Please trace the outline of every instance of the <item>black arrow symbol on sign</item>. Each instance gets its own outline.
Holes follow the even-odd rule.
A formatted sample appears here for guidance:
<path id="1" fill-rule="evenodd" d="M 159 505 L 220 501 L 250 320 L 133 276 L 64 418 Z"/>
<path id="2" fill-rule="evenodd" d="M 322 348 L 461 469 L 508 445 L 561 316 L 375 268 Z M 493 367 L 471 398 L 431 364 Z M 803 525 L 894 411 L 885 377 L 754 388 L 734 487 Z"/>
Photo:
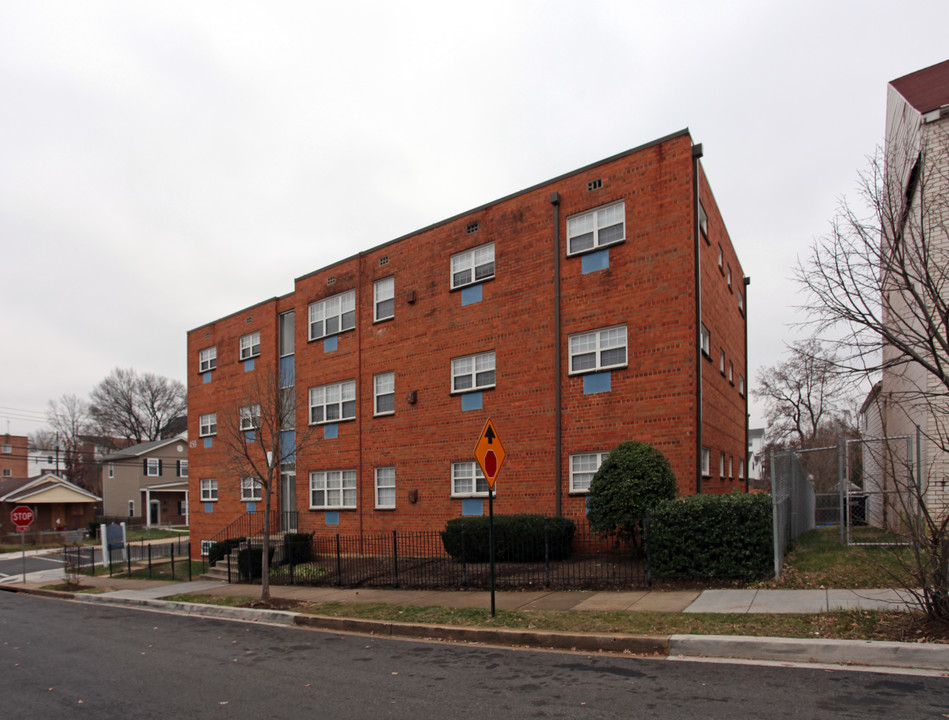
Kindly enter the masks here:
<path id="1" fill-rule="evenodd" d="M 489 426 L 485 433 L 485 437 L 487 438 L 489 444 L 493 444 L 493 441 L 496 436 L 493 430 L 493 427 Z"/>

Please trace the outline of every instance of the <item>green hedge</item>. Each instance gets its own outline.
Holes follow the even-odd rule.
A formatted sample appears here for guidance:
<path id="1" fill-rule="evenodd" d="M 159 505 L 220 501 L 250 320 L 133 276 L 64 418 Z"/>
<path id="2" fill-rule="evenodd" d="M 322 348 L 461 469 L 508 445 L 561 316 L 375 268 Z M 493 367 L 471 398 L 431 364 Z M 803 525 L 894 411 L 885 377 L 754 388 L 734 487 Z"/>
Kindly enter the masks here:
<path id="1" fill-rule="evenodd" d="M 284 535 L 284 555 L 286 562 L 294 564 L 303 563 L 311 563 L 314 557 L 313 548 L 313 542 L 314 532 L 309 533 L 299 532 L 293 533 L 289 532 Z"/>
<path id="2" fill-rule="evenodd" d="M 223 541 L 216 542 L 211 544 L 208 551 L 208 562 L 210 566 L 214 566 L 216 562 L 229 554 L 231 550 L 239 546 L 247 539 L 243 537 L 239 537 Z"/>
<path id="3" fill-rule="evenodd" d="M 494 517 L 495 560 L 499 562 L 532 562 L 543 561 L 545 556 L 545 520 L 547 524 L 548 556 L 551 560 L 561 560 L 569 557 L 576 526 L 572 520 L 560 517 L 547 517 L 539 515 L 520 514 L 516 515 L 499 515 Z M 489 516 L 457 518 L 449 520 L 441 536 L 445 550 L 456 560 L 470 562 L 489 562 Z M 464 557 L 462 553 L 462 531 L 464 531 Z"/>
<path id="4" fill-rule="evenodd" d="M 238 551 L 238 568 L 241 579 L 246 581 L 260 579 L 262 576 L 262 561 L 263 549 L 259 546 L 252 546 Z M 272 561 L 275 549 L 272 545 L 268 553 L 268 566 Z"/>
<path id="5" fill-rule="evenodd" d="M 697 495 L 661 503 L 651 513 L 649 548 L 652 574 L 660 578 L 722 578 L 751 580 L 760 578 L 773 571 L 773 537 L 771 496 L 767 494 L 752 495 L 735 492 L 727 495 Z"/>

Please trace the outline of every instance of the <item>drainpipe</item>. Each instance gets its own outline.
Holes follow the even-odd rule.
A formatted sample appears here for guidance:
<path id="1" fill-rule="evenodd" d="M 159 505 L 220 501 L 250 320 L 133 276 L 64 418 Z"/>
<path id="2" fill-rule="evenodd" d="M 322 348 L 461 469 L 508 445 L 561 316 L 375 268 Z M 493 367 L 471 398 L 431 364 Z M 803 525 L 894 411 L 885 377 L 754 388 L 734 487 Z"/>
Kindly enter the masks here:
<path id="1" fill-rule="evenodd" d="M 550 194 L 550 202 L 553 207 L 554 219 L 554 240 L 553 244 L 554 254 L 554 360 L 555 412 L 555 515 L 559 517 L 562 513 L 562 416 L 561 347 L 560 267 L 560 196 L 557 191 Z"/>
<path id="2" fill-rule="evenodd" d="M 699 161 L 703 154 L 703 149 L 701 143 L 692 146 L 693 180 L 693 220 L 695 263 L 695 339 L 699 339 L 701 335 L 702 312 L 701 299 L 701 231 L 699 225 Z M 700 345 L 695 353 L 696 398 L 696 444 L 695 453 L 697 473 L 696 492 L 701 495 L 702 489 L 703 405 L 702 383 L 703 359 Z"/>
<path id="3" fill-rule="evenodd" d="M 357 486 L 360 490 L 364 487 L 363 468 L 363 426 L 362 422 L 364 414 L 363 409 L 359 407 L 357 402 L 357 420 L 358 424 L 357 433 L 358 452 L 357 471 Z M 357 338 L 357 399 L 362 397 L 363 384 L 362 369 L 362 354 L 361 350 L 363 330 L 363 324 L 357 320 L 356 334 Z M 360 252 L 357 257 L 357 270 L 356 287 L 357 307 L 363 307 L 361 291 L 364 253 Z M 364 509 L 366 504 L 361 497 L 358 506 L 360 548 L 362 552 Z M 375 307 L 371 302 L 369 307 Z"/>
<path id="4" fill-rule="evenodd" d="M 751 278 L 746 276 L 743 280 L 744 288 L 744 351 L 745 355 L 744 364 L 744 403 L 745 425 L 744 450 L 745 458 L 745 493 L 749 493 L 750 481 L 749 483 L 750 463 L 750 459 L 747 453 L 749 430 L 748 395 L 750 391 L 748 367 L 748 320 L 749 306 L 748 289 L 751 282 Z"/>

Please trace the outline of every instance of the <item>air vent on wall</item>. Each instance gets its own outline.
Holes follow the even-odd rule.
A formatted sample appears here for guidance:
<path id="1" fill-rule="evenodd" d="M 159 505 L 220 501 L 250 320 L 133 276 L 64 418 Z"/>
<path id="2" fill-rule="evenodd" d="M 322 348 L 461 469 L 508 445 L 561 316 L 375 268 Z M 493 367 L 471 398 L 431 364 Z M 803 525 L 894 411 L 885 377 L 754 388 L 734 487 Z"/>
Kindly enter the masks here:
<path id="1" fill-rule="evenodd" d="M 331 285 L 335 284 L 336 280 L 336 276 L 330 276 L 327 280 L 327 285 Z"/>
<path id="2" fill-rule="evenodd" d="M 383 256 L 379 258 L 378 264 L 381 266 L 388 264 L 389 260 L 389 256 Z"/>
<path id="3" fill-rule="evenodd" d="M 602 178 L 598 178 L 587 183 L 587 192 L 602 188 Z"/>
<path id="4" fill-rule="evenodd" d="M 479 223 L 476 221 L 467 224 L 466 228 L 466 232 L 469 234 L 476 233 L 479 229 Z"/>

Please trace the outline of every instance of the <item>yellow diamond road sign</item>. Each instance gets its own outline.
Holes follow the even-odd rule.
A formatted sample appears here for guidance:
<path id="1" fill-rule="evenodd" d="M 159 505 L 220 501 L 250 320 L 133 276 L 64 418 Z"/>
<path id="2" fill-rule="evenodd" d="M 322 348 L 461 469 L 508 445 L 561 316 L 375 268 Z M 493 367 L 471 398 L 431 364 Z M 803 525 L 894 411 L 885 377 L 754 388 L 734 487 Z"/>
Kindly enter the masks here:
<path id="1" fill-rule="evenodd" d="M 482 431 L 475 449 L 475 455 L 489 486 L 493 490 L 498 473 L 506 455 L 504 448 L 490 419 L 488 419 Z"/>

